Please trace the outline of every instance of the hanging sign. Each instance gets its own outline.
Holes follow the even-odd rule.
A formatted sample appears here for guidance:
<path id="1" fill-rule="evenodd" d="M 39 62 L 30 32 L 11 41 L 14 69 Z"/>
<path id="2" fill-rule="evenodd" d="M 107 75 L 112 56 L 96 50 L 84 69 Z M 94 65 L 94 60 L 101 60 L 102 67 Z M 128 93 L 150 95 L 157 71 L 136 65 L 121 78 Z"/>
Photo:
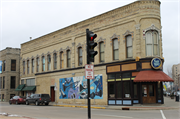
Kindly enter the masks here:
<path id="1" fill-rule="evenodd" d="M 94 79 L 94 65 L 92 64 L 86 64 L 85 67 L 85 78 L 88 79 Z"/>

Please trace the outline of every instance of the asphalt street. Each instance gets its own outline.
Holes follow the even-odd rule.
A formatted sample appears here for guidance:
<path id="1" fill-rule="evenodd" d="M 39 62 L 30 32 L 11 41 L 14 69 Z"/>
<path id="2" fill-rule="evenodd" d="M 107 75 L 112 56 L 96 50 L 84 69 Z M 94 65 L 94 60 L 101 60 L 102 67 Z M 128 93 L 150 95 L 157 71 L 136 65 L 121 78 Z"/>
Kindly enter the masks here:
<path id="1" fill-rule="evenodd" d="M 0 113 L 7 113 L 22 116 L 31 117 L 35 119 L 86 119 L 88 118 L 87 113 L 87 108 L 76 108 L 68 107 L 48 106 L 42 105 L 38 106 L 32 105 L 18 105 L 12 104 L 14 105 L 8 105 L 10 104 L 3 102 L 2 104 L 0 101 Z M 118 110 L 98 109 L 91 109 L 91 119 L 180 119 L 180 110 Z"/>

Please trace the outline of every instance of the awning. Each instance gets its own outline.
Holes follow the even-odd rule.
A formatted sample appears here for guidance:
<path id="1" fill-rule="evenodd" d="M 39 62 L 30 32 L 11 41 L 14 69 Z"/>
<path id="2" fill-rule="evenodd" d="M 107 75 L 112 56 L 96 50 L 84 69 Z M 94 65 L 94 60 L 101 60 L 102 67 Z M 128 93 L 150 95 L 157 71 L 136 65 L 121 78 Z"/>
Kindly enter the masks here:
<path id="1" fill-rule="evenodd" d="M 141 71 L 139 72 L 134 80 L 134 82 L 155 82 L 159 81 L 164 82 L 174 82 L 174 80 L 168 76 L 168 75 L 161 71 L 155 71 L 150 70 L 146 71 Z"/>
<path id="2" fill-rule="evenodd" d="M 25 86 L 25 84 L 22 84 L 18 86 L 15 90 L 16 91 L 21 91 Z"/>
<path id="3" fill-rule="evenodd" d="M 35 91 L 36 90 L 36 86 L 27 86 L 23 88 L 22 91 Z"/>

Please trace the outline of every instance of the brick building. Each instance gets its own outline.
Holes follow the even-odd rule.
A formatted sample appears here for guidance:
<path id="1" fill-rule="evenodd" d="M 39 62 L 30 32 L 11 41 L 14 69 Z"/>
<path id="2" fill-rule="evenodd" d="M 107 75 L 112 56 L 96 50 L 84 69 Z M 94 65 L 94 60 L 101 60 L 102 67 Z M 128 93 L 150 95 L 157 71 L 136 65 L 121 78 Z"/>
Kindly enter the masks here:
<path id="1" fill-rule="evenodd" d="M 15 90 L 18 86 L 20 82 L 20 50 L 19 48 L 14 48 L 8 47 L 5 49 L 0 51 L 0 69 L 0 101 L 9 101 L 9 99 L 15 95 L 18 95 L 18 91 L 15 91 Z"/>
<path id="2" fill-rule="evenodd" d="M 163 92 L 162 81 L 173 81 L 172 79 L 162 72 L 163 63 L 164 61 L 162 49 L 162 44 L 160 6 L 160 2 L 157 0 L 139 0 L 124 6 L 83 21 L 45 35 L 25 43 L 21 44 L 21 56 L 22 58 L 20 63 L 21 71 L 21 84 L 26 84 L 26 88 L 22 89 L 22 94 L 27 96 L 33 93 L 50 93 L 52 101 L 60 103 L 80 103 L 82 104 L 87 103 L 87 81 L 84 76 L 84 66 L 86 63 L 86 28 L 97 34 L 96 42 L 98 43 L 97 47 L 94 49 L 99 52 L 95 59 L 94 65 L 95 79 L 91 80 L 90 90 L 91 88 L 91 104 L 106 105 L 132 105 L 136 103 L 164 103 L 163 98 Z"/>

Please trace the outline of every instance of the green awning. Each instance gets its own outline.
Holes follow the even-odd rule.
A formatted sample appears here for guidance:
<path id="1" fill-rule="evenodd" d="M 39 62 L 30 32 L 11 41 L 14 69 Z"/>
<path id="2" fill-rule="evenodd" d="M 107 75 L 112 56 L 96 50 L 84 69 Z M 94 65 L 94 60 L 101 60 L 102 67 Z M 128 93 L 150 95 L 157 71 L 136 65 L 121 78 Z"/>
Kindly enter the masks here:
<path id="1" fill-rule="evenodd" d="M 36 86 L 27 86 L 23 88 L 22 91 L 35 91 L 36 90 Z"/>
<path id="2" fill-rule="evenodd" d="M 25 86 L 25 84 L 22 84 L 18 86 L 15 90 L 16 91 L 21 91 Z"/>

